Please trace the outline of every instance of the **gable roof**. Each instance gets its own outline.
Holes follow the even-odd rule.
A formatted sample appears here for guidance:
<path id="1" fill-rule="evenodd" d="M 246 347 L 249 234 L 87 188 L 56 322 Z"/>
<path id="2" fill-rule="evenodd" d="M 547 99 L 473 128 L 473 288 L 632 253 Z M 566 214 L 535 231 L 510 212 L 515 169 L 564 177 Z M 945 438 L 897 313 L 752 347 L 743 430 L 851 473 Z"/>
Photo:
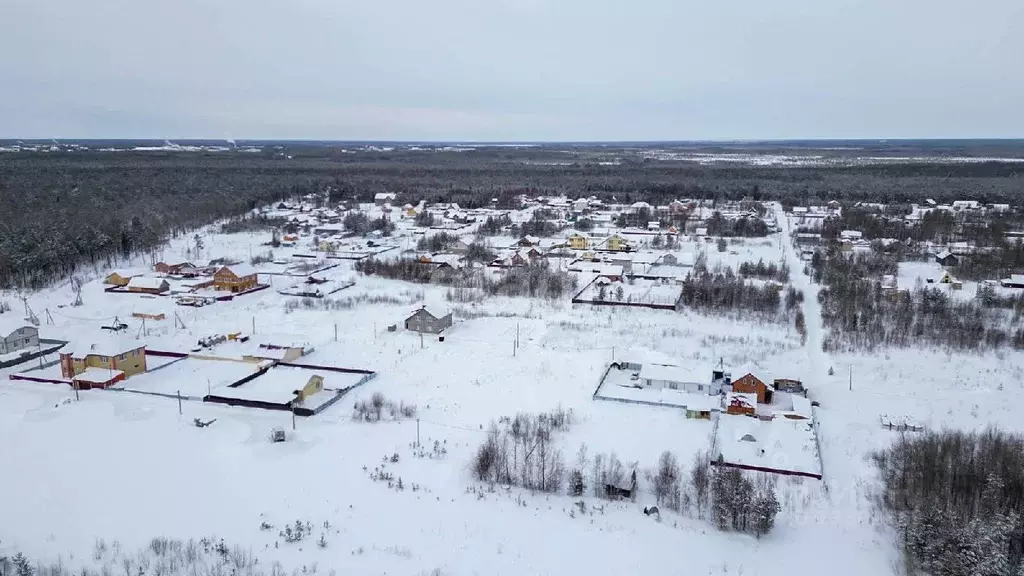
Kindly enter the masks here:
<path id="1" fill-rule="evenodd" d="M 170 285 L 164 278 L 159 278 L 139 276 L 135 276 L 129 280 L 128 287 L 130 288 L 161 289 Z"/>
<path id="2" fill-rule="evenodd" d="M 247 276 L 258 274 L 256 268 L 248 264 L 236 264 L 234 265 L 226 265 L 217 270 L 217 272 L 226 269 L 236 276 L 240 278 Z"/>
<path id="3" fill-rule="evenodd" d="M 421 308 L 414 310 L 410 316 L 413 316 L 421 312 L 424 312 L 435 319 L 440 319 L 452 313 L 451 311 L 443 307 L 431 305 L 432 306 L 423 305 Z"/>
<path id="4" fill-rule="evenodd" d="M 73 358 L 84 358 L 89 355 L 116 356 L 134 350 L 147 347 L 144 341 L 122 336 L 106 335 L 89 340 L 82 340 L 71 343 L 61 350 L 61 354 L 71 354 Z"/>
<path id="5" fill-rule="evenodd" d="M 0 314 L 0 338 L 7 337 L 18 329 L 29 327 L 39 329 L 31 323 L 9 312 L 8 313 Z"/>

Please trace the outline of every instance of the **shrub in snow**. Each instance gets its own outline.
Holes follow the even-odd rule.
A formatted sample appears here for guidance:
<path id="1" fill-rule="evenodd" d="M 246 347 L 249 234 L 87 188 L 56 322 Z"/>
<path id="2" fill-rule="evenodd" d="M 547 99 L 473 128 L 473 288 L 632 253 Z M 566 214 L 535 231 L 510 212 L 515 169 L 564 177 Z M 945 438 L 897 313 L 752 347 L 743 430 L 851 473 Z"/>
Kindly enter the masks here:
<path id="1" fill-rule="evenodd" d="M 400 402 L 396 403 L 388 399 L 382 394 L 378 392 L 373 394 L 369 400 L 356 402 L 353 409 L 353 419 L 366 422 L 379 422 L 385 413 L 393 420 L 400 420 L 406 418 L 415 418 L 417 411 L 417 406 Z"/>
<path id="2" fill-rule="evenodd" d="M 578 497 L 583 495 L 585 491 L 585 480 L 582 471 L 578 469 L 574 469 L 569 473 L 568 482 L 568 495 L 575 497 Z"/>
<path id="3" fill-rule="evenodd" d="M 503 418 L 498 422 L 492 422 L 486 438 L 477 451 L 471 465 L 474 475 L 478 480 L 515 486 L 543 492 L 557 492 L 561 487 L 564 475 L 564 464 L 561 452 L 552 445 L 552 432 L 567 429 L 572 422 L 572 412 L 559 409 L 551 413 L 535 415 L 521 413 L 512 418 Z"/>

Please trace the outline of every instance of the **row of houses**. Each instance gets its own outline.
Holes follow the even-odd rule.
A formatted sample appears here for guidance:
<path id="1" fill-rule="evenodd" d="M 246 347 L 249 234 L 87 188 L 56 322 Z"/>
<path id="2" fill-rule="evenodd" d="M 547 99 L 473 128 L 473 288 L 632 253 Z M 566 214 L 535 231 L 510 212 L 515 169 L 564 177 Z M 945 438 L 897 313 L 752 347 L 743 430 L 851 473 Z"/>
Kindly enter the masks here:
<path id="1" fill-rule="evenodd" d="M 128 275 L 113 271 L 105 277 L 103 283 L 132 292 L 148 294 L 164 294 L 170 291 L 171 286 L 167 277 L 202 279 L 189 284 L 190 291 L 209 289 L 234 293 L 242 293 L 258 287 L 258 271 L 250 264 L 238 264 L 199 268 L 189 263 L 169 264 L 161 262 L 154 267 L 155 271 L 166 275 L 166 277 L 156 277 L 141 275 Z"/>

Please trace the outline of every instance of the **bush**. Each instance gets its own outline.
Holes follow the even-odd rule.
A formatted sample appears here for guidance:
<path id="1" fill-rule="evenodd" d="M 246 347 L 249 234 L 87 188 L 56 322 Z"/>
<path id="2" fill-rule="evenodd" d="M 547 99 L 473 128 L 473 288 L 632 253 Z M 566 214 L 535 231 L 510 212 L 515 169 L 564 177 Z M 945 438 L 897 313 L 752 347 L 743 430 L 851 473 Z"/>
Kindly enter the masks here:
<path id="1" fill-rule="evenodd" d="M 477 451 L 472 462 L 473 473 L 478 480 L 497 483 L 550 493 L 560 491 L 564 475 L 564 463 L 561 451 L 552 445 L 553 432 L 568 429 L 573 420 L 573 412 L 559 409 L 550 413 L 533 415 L 521 413 L 512 418 L 506 417 L 491 424 L 486 438 Z"/>
<path id="2" fill-rule="evenodd" d="M 725 252 L 727 249 L 727 242 L 725 238 L 719 237 L 716 243 L 717 251 L 720 252 Z"/>
<path id="3" fill-rule="evenodd" d="M 396 403 L 388 399 L 382 394 L 378 392 L 372 395 L 369 401 L 360 401 L 355 403 L 353 409 L 353 420 L 367 422 L 380 422 L 385 412 L 394 421 L 416 418 L 417 410 L 415 405 L 400 402 Z"/>

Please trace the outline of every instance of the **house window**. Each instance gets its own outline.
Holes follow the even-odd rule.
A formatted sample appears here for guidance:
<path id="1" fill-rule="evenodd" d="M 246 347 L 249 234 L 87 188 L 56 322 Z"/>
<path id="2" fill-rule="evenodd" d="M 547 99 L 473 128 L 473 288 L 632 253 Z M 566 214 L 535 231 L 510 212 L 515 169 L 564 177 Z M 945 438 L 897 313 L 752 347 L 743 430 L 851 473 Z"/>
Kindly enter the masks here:
<path id="1" fill-rule="evenodd" d="M 673 390 L 677 390 L 678 388 L 678 383 L 674 382 L 669 382 L 669 388 Z"/>
<path id="2" fill-rule="evenodd" d="M 127 354 L 123 354 L 118 357 L 118 360 L 122 361 L 126 360 L 127 356 Z"/>
<path id="3" fill-rule="evenodd" d="M 700 385 L 698 384 L 697 388 L 699 392 L 702 392 L 704 390 L 703 385 Z"/>

